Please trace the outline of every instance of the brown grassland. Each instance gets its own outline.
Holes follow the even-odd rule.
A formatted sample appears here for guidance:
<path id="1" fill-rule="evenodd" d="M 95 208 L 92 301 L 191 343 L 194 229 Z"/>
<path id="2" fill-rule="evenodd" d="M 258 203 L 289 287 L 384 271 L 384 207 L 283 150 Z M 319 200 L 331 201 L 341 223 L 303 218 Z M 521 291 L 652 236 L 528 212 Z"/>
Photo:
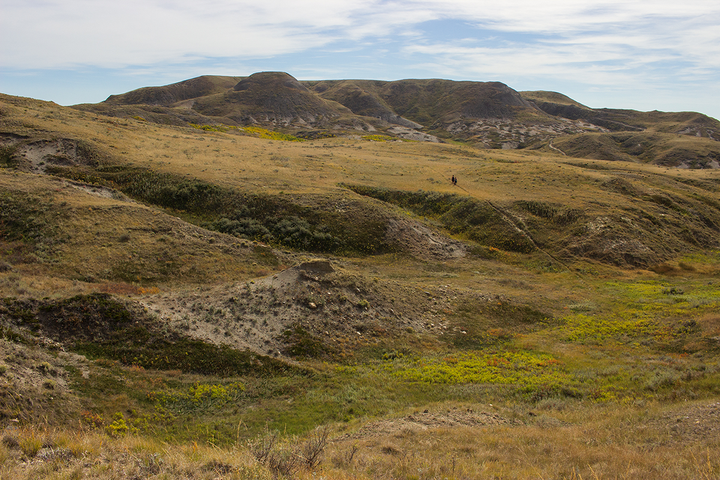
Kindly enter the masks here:
<path id="1" fill-rule="evenodd" d="M 135 118 L 114 118 L 34 100 L 0 95 L 0 479 L 138 478 L 465 479 L 718 479 L 720 471 L 720 169 L 671 169 L 644 163 L 574 158 L 554 150 L 482 150 L 467 144 L 393 141 L 359 132 L 339 132 L 336 137 L 302 141 L 276 140 L 249 130 L 166 126 Z"/>

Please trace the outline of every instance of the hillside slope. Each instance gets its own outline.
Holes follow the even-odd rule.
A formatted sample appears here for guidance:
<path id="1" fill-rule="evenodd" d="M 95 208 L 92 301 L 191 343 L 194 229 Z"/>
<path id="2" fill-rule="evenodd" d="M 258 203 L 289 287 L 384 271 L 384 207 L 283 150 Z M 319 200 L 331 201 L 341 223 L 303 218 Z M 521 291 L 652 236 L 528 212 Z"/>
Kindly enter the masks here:
<path id="1" fill-rule="evenodd" d="M 720 472 L 720 314 L 720 168 L 668 168 L 643 161 L 591 160 L 562 154 L 573 146 L 557 136 L 533 149 L 482 149 L 468 142 L 396 141 L 393 128 L 418 131 L 412 116 L 377 118 L 397 109 L 377 93 L 389 85 L 336 84 L 338 98 L 356 91 L 358 116 L 281 73 L 206 86 L 209 94 L 155 90 L 140 96 L 170 105 L 114 104 L 68 108 L 37 100 L 0 95 L 0 476 L 17 479 L 92 478 L 370 478 L 646 478 L 661 470 L 665 479 L 716 478 Z M 274 116 L 263 127 L 208 123 L 237 113 Z M 419 108 L 433 115 L 431 81 L 406 87 Z M 649 132 L 601 132 L 567 137 L 599 141 Z M 303 138 L 287 134 L 325 119 L 329 128 Z M 224 109 L 229 98 L 243 103 L 215 118 L 190 107 Z M 517 117 L 464 119 L 459 122 L 512 122 L 524 119 L 522 103 Z M 715 140 L 674 134 L 674 146 Z M 483 102 L 465 105 L 459 99 L 455 112 L 478 114 Z M 546 113 L 536 113 L 531 122 L 550 120 Z M 670 133 L 654 131 L 658 142 Z"/>
<path id="2" fill-rule="evenodd" d="M 140 118 L 157 123 L 176 125 L 226 125 L 237 126 L 258 125 L 309 138 L 327 137 L 333 135 L 381 134 L 402 139 L 426 141 L 461 141 L 484 148 L 503 149 L 537 149 L 585 158 L 630 161 L 694 168 L 717 168 L 720 157 L 720 121 L 692 112 L 671 113 L 589 108 L 559 93 L 542 91 L 518 92 L 499 82 L 450 81 L 441 79 L 385 81 L 361 80 L 299 81 L 284 72 L 260 72 L 247 77 L 223 77 L 203 76 L 166 86 L 143 88 L 123 94 L 110 96 L 104 103 L 93 105 L 79 105 L 74 108 L 115 116 Z"/>
<path id="3" fill-rule="evenodd" d="M 165 86 L 149 87 L 142 88 L 123 94 L 109 96 L 104 103 L 115 105 L 132 105 L 143 104 L 153 106 L 172 106 L 185 101 L 219 93 L 223 93 L 235 86 L 244 77 L 205 76 L 202 76 Z"/>
<path id="4" fill-rule="evenodd" d="M 584 158 L 653 163 L 659 165 L 687 168 L 720 168 L 720 121 L 695 112 L 641 112 L 630 110 L 608 109 L 591 109 L 555 92 L 522 92 L 522 95 L 543 111 L 553 116 L 576 121 L 584 121 L 602 128 L 604 132 L 574 134 L 555 139 L 552 145 L 567 155 Z"/>
<path id="5" fill-rule="evenodd" d="M 718 184 L 710 177 L 698 177 L 678 171 L 672 175 L 633 163 L 585 163 L 565 157 L 534 156 L 485 158 L 483 154 L 450 146 L 413 143 L 386 144 L 359 140 L 326 139 L 325 143 L 281 142 L 258 139 L 239 129 L 221 132 L 185 128 L 182 140 L 173 128 L 154 126 L 136 119 L 105 132 L 101 118 L 90 142 L 77 135 L 49 135 L 44 128 L 11 127 L 3 137 L 8 163 L 27 172 L 50 173 L 80 182 L 94 182 L 148 204 L 182 213 L 182 218 L 204 228 L 286 247 L 327 254 L 408 254 L 420 258 L 453 258 L 468 250 L 447 237 L 452 234 L 485 247 L 523 253 L 539 252 L 565 263 L 588 259 L 620 266 L 652 267 L 685 250 L 717 247 L 720 230 Z M 598 160 L 618 160 L 611 138 L 634 134 L 613 133 L 573 136 L 555 140 L 555 150 L 582 149 L 590 138 L 597 142 L 591 151 Z M 674 147 L 693 140 L 695 146 L 714 143 L 711 139 L 671 138 Z M 462 175 L 462 183 L 449 189 L 437 176 Z M 275 80 L 289 83 L 288 90 L 306 88 L 281 74 Z M 408 209 L 419 218 L 403 218 Z M 288 104 L 290 113 L 298 104 Z M 657 140 L 668 134 L 655 133 Z M 72 118 L 74 109 L 64 112 Z"/>

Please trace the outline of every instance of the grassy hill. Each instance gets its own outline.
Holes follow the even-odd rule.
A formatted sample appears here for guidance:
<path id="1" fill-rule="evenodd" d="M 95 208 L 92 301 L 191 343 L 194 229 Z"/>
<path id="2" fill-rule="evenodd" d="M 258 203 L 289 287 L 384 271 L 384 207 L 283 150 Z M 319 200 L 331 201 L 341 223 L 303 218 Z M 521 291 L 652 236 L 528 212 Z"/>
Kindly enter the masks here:
<path id="1" fill-rule="evenodd" d="M 499 82 L 462 82 L 436 79 L 424 80 L 376 81 L 370 80 L 299 81 L 284 72 L 260 72 L 247 77 L 221 77 L 205 76 L 162 87 L 149 87 L 110 97 L 101 104 L 75 106 L 80 109 L 123 118 L 140 118 L 156 123 L 176 125 L 259 126 L 306 138 L 375 134 L 409 140 L 458 142 L 482 148 L 499 149 L 527 149 L 564 152 L 558 145 L 565 142 L 569 155 L 593 159 L 622 160 L 695 168 L 717 167 L 720 157 L 720 123 L 715 119 L 693 112 L 669 113 L 611 109 L 591 109 L 557 92 L 518 92 Z"/>
<path id="2" fill-rule="evenodd" d="M 582 119 L 589 132 L 553 137 L 531 149 L 485 149 L 472 142 L 399 141 L 390 129 L 420 130 L 433 117 L 440 126 L 523 121 L 549 130 L 563 121 L 527 106 L 541 100 L 598 113 L 558 94 L 514 92 L 501 84 L 449 84 L 444 81 L 368 82 L 299 82 L 282 73 L 241 78 L 213 77 L 132 92 L 97 106 L 69 108 L 30 99 L 0 95 L 0 472 L 16 478 L 474 478 L 657 478 L 716 478 L 719 472 L 720 391 L 720 169 L 672 166 L 712 166 L 714 126 L 691 114 L 639 114 L 623 122 L 644 130 L 614 131 Z M 705 155 L 696 162 L 654 164 L 662 155 L 683 149 Z M 276 117 L 249 125 L 236 115 L 267 116 Z M 677 132 L 700 124 L 708 136 Z M 460 101 L 467 90 L 478 96 L 468 103 Z M 437 109 L 444 97 L 452 107 Z"/>
<path id="3" fill-rule="evenodd" d="M 586 132 L 555 138 L 551 144 L 555 148 L 570 156 L 594 159 L 631 161 L 686 168 L 717 168 L 720 164 L 720 149 L 718 145 L 720 123 L 715 119 L 693 112 L 640 112 L 629 110 L 605 109 L 591 109 L 555 92 L 523 92 L 522 95 L 548 114 L 576 121 L 585 121 L 602 128 L 603 132 Z"/>
<path id="4" fill-rule="evenodd" d="M 140 104 L 166 106 L 170 106 L 201 97 L 225 92 L 235 86 L 244 77 L 206 76 L 201 76 L 171 85 L 158 87 L 146 87 L 123 94 L 109 96 L 104 103 L 114 105 L 136 105 Z"/>

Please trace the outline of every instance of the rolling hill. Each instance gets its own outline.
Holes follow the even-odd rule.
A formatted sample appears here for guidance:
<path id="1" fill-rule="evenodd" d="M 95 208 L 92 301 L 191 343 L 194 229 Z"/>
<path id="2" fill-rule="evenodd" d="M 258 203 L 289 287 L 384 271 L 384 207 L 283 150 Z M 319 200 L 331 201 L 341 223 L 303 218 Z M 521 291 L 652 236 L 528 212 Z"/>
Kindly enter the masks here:
<path id="1" fill-rule="evenodd" d="M 101 104 L 75 107 L 108 115 L 131 117 L 137 116 L 160 123 L 181 125 L 191 123 L 241 126 L 258 125 L 306 136 L 345 135 L 375 133 L 406 139 L 426 141 L 459 141 L 486 148 L 555 150 L 577 157 L 610 160 L 626 160 L 692 168 L 718 167 L 720 163 L 720 123 L 715 119 L 693 112 L 669 113 L 589 108 L 561 94 L 553 92 L 517 92 L 503 83 L 439 80 L 374 81 L 370 80 L 300 81 L 283 72 L 260 72 L 247 77 L 201 77 L 162 87 L 149 87 L 110 97 Z"/>
<path id="2" fill-rule="evenodd" d="M 0 472 L 9 478 L 486 478 L 656 478 L 715 478 L 720 471 L 720 386 L 720 173 L 717 167 L 717 121 L 697 114 L 591 109 L 556 92 L 516 92 L 504 84 L 437 80 L 300 82 L 285 73 L 267 72 L 246 77 L 206 77 L 114 95 L 101 104 L 69 107 L 0 94 Z"/>

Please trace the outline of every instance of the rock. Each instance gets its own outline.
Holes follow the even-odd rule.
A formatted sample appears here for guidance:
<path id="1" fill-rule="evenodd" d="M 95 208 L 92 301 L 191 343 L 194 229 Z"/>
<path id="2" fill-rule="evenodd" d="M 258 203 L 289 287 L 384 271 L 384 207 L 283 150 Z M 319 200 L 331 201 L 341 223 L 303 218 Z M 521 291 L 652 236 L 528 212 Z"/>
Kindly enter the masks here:
<path id="1" fill-rule="evenodd" d="M 299 269 L 309 272 L 318 273 L 320 274 L 331 273 L 335 271 L 330 262 L 326 260 L 310 260 L 312 261 L 305 262 L 300 265 Z"/>

